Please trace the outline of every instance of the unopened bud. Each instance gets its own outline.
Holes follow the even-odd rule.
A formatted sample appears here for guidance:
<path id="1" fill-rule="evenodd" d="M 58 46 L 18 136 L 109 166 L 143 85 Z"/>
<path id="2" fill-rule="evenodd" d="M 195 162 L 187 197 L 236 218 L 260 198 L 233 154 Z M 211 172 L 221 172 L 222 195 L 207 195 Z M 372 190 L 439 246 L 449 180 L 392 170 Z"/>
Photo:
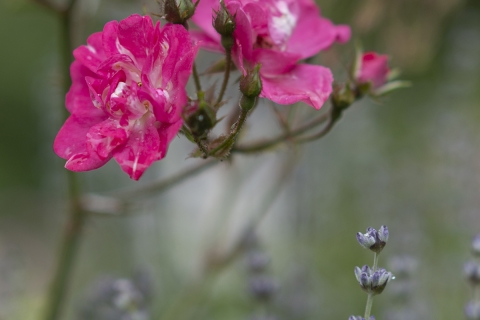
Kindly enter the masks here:
<path id="1" fill-rule="evenodd" d="M 235 29 L 235 17 L 231 15 L 227 9 L 223 0 L 220 3 L 220 7 L 218 11 L 215 11 L 215 15 L 213 19 L 213 26 L 216 31 L 223 37 L 231 37 Z"/>
<path id="2" fill-rule="evenodd" d="M 192 0 L 164 0 L 163 5 L 163 12 L 167 21 L 173 24 L 180 24 L 185 25 L 186 21 L 194 15 L 196 6 L 198 4 L 193 4 Z"/>
<path id="3" fill-rule="evenodd" d="M 246 76 L 242 76 L 240 83 L 240 91 L 246 96 L 251 98 L 259 96 L 262 90 L 262 83 L 259 72 L 261 65 L 257 64 L 254 69 L 249 71 Z"/>
<path id="4" fill-rule="evenodd" d="M 387 226 L 382 225 L 378 231 L 371 227 L 367 228 L 367 233 L 363 234 L 359 232 L 356 235 L 358 243 L 365 248 L 369 249 L 377 254 L 381 252 L 385 246 L 388 240 L 389 236 L 389 232 Z"/>

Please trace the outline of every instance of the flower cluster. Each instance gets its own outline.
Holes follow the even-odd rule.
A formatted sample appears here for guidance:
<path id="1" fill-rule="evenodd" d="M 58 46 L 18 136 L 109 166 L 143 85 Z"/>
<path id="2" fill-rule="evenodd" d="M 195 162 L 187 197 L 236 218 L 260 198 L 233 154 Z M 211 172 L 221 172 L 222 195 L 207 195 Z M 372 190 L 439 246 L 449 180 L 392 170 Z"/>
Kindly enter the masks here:
<path id="1" fill-rule="evenodd" d="M 361 267 L 355 267 L 354 271 L 356 279 L 363 291 L 365 291 L 368 295 L 364 318 L 357 316 L 351 316 L 348 320 L 372 319 L 370 314 L 374 296 L 382 293 L 390 280 L 395 279 L 392 273 L 383 268 L 378 268 L 378 256 L 386 245 L 389 237 L 389 232 L 387 226 L 382 225 L 378 231 L 371 227 L 367 228 L 367 232 L 363 234 L 359 232 L 356 235 L 357 240 L 360 245 L 374 253 L 374 259 L 373 266 L 370 268 L 367 264 L 360 268 Z"/>
<path id="2" fill-rule="evenodd" d="M 232 49 L 233 59 L 237 67 L 244 72 L 259 63 L 262 67 L 260 72 L 263 85 L 262 96 L 280 104 L 290 104 L 301 101 L 319 109 L 328 98 L 332 90 L 333 76 L 328 68 L 301 63 L 299 61 L 313 56 L 319 52 L 328 48 L 336 42 L 344 43 L 350 39 L 350 27 L 343 25 L 336 26 L 330 21 L 320 16 L 319 10 L 313 0 L 266 0 L 262 1 L 242 0 L 226 0 L 225 5 L 231 16 L 235 17 L 236 24 L 233 34 L 233 44 Z M 202 31 L 192 31 L 192 35 L 203 42 L 204 47 L 213 51 L 222 52 L 221 37 L 217 32 L 211 22 L 212 9 L 221 13 L 219 0 L 201 0 L 192 19 L 200 27 Z"/>
<path id="3" fill-rule="evenodd" d="M 464 265 L 464 273 L 469 283 L 474 291 L 473 299 L 466 304 L 465 309 L 465 313 L 468 319 L 473 320 L 480 320 L 480 297 L 475 292 L 480 292 L 480 235 L 476 235 L 473 239 L 471 245 L 471 251 L 475 259 L 468 262 Z"/>
<path id="4" fill-rule="evenodd" d="M 387 64 L 387 56 L 369 52 L 356 59 L 354 71 L 349 82 L 343 86 L 333 83 L 333 75 L 328 67 L 306 63 L 306 60 L 329 48 L 335 43 L 346 43 L 351 37 L 350 26 L 336 25 L 322 16 L 314 0 L 163 0 L 161 10 L 163 17 L 168 23 L 162 27 L 159 22 L 154 24 L 149 16 L 132 15 L 121 21 L 109 21 L 102 31 L 89 36 L 86 44 L 74 50 L 75 61 L 71 65 L 72 84 L 66 98 L 66 108 L 71 113 L 55 139 L 54 150 L 59 156 L 67 160 L 65 167 L 73 171 L 85 171 L 99 168 L 113 158 L 132 179 L 138 180 L 151 164 L 165 157 L 169 144 L 180 131 L 199 148 L 191 156 L 227 158 L 248 116 L 257 104 L 259 96 L 283 105 L 303 102 L 318 110 L 332 96 L 332 108 L 329 128 L 340 118 L 341 112 L 365 94 L 376 95 L 397 88 L 398 84 L 390 83 L 391 73 Z M 240 70 L 239 88 L 242 95 L 239 102 L 241 110 L 237 122 L 232 121 L 229 134 L 211 137 L 211 131 L 221 119 L 217 119 L 217 112 L 224 103 L 223 99 L 231 70 Z M 208 69 L 220 67 L 224 74 L 221 90 L 217 97 L 208 97 L 209 90 L 204 92 L 194 62 L 199 47 L 224 54 L 223 62 Z M 193 72 L 197 97 L 188 97 L 185 87 Z M 193 21 L 199 28 L 189 29 L 189 20 Z M 298 132 L 304 133 L 316 127 L 312 126 Z"/>

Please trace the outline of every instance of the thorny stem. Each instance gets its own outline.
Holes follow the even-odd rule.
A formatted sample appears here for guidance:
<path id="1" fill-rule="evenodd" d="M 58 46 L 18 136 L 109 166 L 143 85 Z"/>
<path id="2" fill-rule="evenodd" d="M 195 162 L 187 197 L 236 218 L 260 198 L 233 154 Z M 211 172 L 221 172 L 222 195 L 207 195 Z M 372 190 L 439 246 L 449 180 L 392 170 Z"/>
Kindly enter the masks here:
<path id="1" fill-rule="evenodd" d="M 210 154 L 214 156 L 216 153 L 230 146 L 234 143 L 237 136 L 243 126 L 245 122 L 249 112 L 245 110 L 242 109 L 238 120 L 235 125 L 234 129 L 226 139 L 219 145 L 211 151 L 210 150 Z"/>
<path id="2" fill-rule="evenodd" d="M 85 224 L 86 216 L 81 207 L 80 200 L 79 184 L 75 172 L 67 171 L 68 187 L 68 195 L 70 204 L 69 209 L 68 219 L 63 232 L 58 258 L 46 303 L 46 308 L 43 317 L 44 320 L 56 320 L 61 318 L 61 309 L 67 296 L 68 286 L 80 240 L 83 228 Z M 69 89 L 70 85 L 70 76 L 69 71 L 72 60 L 71 25 L 72 12 L 75 4 L 75 0 L 69 0 L 64 10 L 57 9 L 46 0 L 36 1 L 48 7 L 58 14 L 61 21 L 61 47 L 64 90 L 65 94 Z M 65 116 L 69 115 L 65 108 Z"/>
<path id="3" fill-rule="evenodd" d="M 215 104 L 215 106 L 217 106 L 221 103 L 228 84 L 230 74 L 231 64 L 231 59 L 232 61 L 231 54 L 231 50 L 226 50 L 226 66 L 223 80 L 221 89 L 219 95 Z"/>

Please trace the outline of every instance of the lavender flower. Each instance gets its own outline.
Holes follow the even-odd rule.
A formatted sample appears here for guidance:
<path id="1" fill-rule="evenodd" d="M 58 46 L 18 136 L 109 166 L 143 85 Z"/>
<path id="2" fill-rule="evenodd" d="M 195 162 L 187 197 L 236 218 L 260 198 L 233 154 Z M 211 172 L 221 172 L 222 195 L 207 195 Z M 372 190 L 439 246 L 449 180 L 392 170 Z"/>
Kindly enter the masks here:
<path id="1" fill-rule="evenodd" d="M 361 287 L 365 292 L 370 293 L 374 295 L 382 293 L 386 286 L 389 281 L 394 278 L 391 272 L 389 272 L 382 268 L 375 271 L 366 265 L 361 268 L 355 266 L 355 276 Z"/>
<path id="2" fill-rule="evenodd" d="M 480 234 L 477 234 L 472 241 L 472 252 L 474 256 L 480 257 Z"/>
<path id="3" fill-rule="evenodd" d="M 387 226 L 382 225 L 378 231 L 371 227 L 367 228 L 367 233 L 363 234 L 359 231 L 356 236 L 358 241 L 361 246 L 374 252 L 378 254 L 382 251 L 388 241 L 389 233 Z"/>
<path id="4" fill-rule="evenodd" d="M 479 263 L 474 261 L 469 261 L 471 262 L 467 262 L 464 266 L 464 272 L 469 282 L 473 285 L 480 285 L 480 265 Z"/>
<path id="5" fill-rule="evenodd" d="M 468 303 L 465 308 L 465 313 L 468 319 L 471 320 L 480 320 L 480 302 L 478 302 L 472 301 Z"/>
<path id="6" fill-rule="evenodd" d="M 353 316 L 353 315 L 349 317 L 348 320 L 364 320 L 366 319 L 360 316 Z M 374 316 L 370 316 L 370 320 L 375 320 L 375 317 Z"/>

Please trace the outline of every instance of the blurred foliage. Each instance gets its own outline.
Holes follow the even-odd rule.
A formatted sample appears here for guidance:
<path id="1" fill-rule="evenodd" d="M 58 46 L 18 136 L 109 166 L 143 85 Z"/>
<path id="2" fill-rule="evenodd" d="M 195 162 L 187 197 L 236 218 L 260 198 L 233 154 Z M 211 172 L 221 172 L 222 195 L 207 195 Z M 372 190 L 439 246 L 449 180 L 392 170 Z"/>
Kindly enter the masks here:
<path id="1" fill-rule="evenodd" d="M 470 236 L 479 231 L 480 183 L 480 6 L 479 0 L 363 0 L 321 0 L 322 14 L 336 22 L 351 24 L 355 37 L 361 39 L 365 48 L 392 55 L 392 64 L 405 70 L 403 78 L 414 80 L 414 87 L 392 95 L 380 105 L 366 100 L 353 107 L 326 139 L 297 150 L 301 161 L 290 182 L 279 196 L 258 230 L 263 249 L 271 258 L 271 272 L 280 286 L 269 308 L 282 319 L 347 319 L 349 315 L 362 313 L 366 297 L 355 282 L 353 268 L 370 262 L 370 255 L 356 244 L 354 234 L 370 226 L 389 225 L 391 240 L 379 259 L 382 266 L 395 255 L 408 255 L 417 261 L 417 267 L 410 278 L 416 284 L 408 307 L 423 320 L 443 318 L 460 319 L 469 294 L 461 273 L 462 263 L 467 259 Z M 42 7 L 28 1 L 5 0 L 0 3 L 0 71 L 0 138 L 2 150 L 0 160 L 0 319 L 37 319 L 51 271 L 63 222 L 65 178 L 63 164 L 51 151 L 52 142 L 62 121 L 63 107 L 58 57 L 59 24 L 55 16 Z M 152 200 L 141 202 L 133 214 L 122 217 L 93 217 L 87 228 L 74 278 L 66 319 L 74 319 L 84 295 L 100 276 L 128 277 L 137 266 L 146 266 L 152 275 L 153 315 L 164 314 L 185 287 L 197 281 L 201 274 L 206 248 L 223 235 L 229 240 L 245 219 L 261 206 L 259 200 L 274 173 L 271 169 L 285 151 L 254 158 L 242 158 L 200 176 Z M 248 275 L 240 260 L 217 275 L 194 308 L 185 313 L 186 319 L 248 319 L 259 307 L 248 294 Z M 76 44 L 83 43 L 89 33 L 100 30 L 106 21 L 120 19 L 133 12 L 157 12 L 157 3 L 143 1 L 90 0 L 79 2 L 74 39 Z M 103 169 L 81 175 L 84 190 L 98 192 L 135 184 L 119 174 L 116 164 L 110 164 Z M 144 181 L 178 171 L 191 146 L 178 138 L 166 159 L 152 168 Z M 250 125 L 252 134 L 264 134 L 269 127 L 267 108 L 259 108 Z M 377 319 L 388 310 L 394 297 L 388 289 L 373 303 Z M 332 48 L 342 54 L 342 61 L 349 61 L 352 46 Z"/>

